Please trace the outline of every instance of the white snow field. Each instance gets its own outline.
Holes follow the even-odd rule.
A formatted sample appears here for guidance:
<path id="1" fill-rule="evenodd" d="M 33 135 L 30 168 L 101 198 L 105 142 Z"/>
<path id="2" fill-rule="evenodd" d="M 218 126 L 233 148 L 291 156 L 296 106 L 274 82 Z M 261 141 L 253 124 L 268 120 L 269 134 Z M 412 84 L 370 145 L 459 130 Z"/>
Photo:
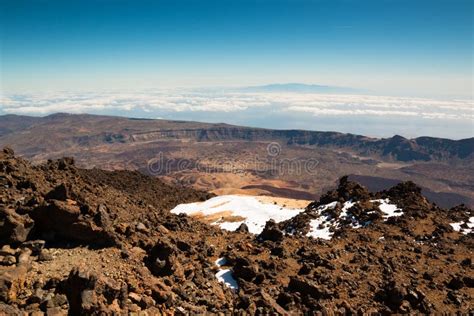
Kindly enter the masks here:
<path id="1" fill-rule="evenodd" d="M 304 209 L 292 208 L 287 208 L 274 204 L 260 202 L 259 197 L 238 195 L 225 195 L 215 197 L 203 202 L 180 204 L 170 211 L 175 214 L 185 213 L 189 216 L 208 216 L 217 215 L 217 217 L 212 219 L 211 224 L 230 231 L 235 231 L 243 222 L 247 225 L 250 233 L 256 234 L 260 234 L 263 230 L 267 221 L 272 219 L 276 222 L 280 222 L 291 218 L 304 211 Z M 332 238 L 334 230 L 339 229 L 341 221 L 351 221 L 352 228 L 356 229 L 368 225 L 369 223 L 360 222 L 347 211 L 358 202 L 347 201 L 343 205 L 341 214 L 336 218 L 323 214 L 325 210 L 336 208 L 337 202 L 332 202 L 318 207 L 314 210 L 320 215 L 317 219 L 310 220 L 310 229 L 306 236 L 316 238 L 320 238 L 328 240 Z M 389 199 L 370 200 L 379 204 L 379 208 L 383 215 L 384 221 L 391 217 L 401 216 L 404 212 L 394 204 L 390 203 Z M 235 217 L 237 216 L 238 220 L 233 219 L 229 220 L 229 215 Z"/>
<path id="2" fill-rule="evenodd" d="M 259 234 L 263 231 L 265 224 L 268 220 L 272 219 L 276 222 L 280 222 L 292 218 L 305 209 L 287 208 L 274 204 L 264 203 L 259 200 L 258 197 L 237 195 L 224 195 L 215 197 L 203 202 L 190 203 L 186 204 L 180 204 L 170 211 L 175 214 L 184 213 L 188 215 L 200 215 L 207 216 L 220 213 L 230 212 L 232 216 L 237 216 L 244 219 L 237 221 L 226 221 L 226 216 L 219 217 L 210 224 L 217 225 L 223 229 L 234 231 L 243 223 L 247 225 L 250 233 Z"/>

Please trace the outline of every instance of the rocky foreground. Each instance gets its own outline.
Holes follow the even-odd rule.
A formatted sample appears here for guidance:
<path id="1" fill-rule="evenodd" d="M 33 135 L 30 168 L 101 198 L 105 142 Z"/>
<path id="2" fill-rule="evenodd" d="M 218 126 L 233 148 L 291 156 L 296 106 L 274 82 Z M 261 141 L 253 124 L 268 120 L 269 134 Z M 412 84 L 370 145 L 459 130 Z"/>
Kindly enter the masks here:
<path id="1" fill-rule="evenodd" d="M 339 187 L 308 206 L 306 211 L 287 221 L 279 223 L 269 221 L 260 235 L 251 235 L 244 225 L 235 232 L 227 232 L 185 216 L 172 214 L 168 211 L 178 204 L 205 200 L 211 196 L 207 193 L 167 185 L 157 179 L 126 171 L 114 172 L 77 169 L 72 159 L 66 158 L 35 166 L 18 157 L 9 148 L 0 152 L 0 314 L 60 315 L 141 313 L 145 315 L 202 313 L 273 314 L 334 313 L 339 314 L 473 312 L 474 283 L 472 262 L 474 242 L 469 223 L 474 212 L 463 205 L 446 211 L 427 201 L 413 183 L 402 183 L 387 191 L 372 194 L 356 183 L 341 179 Z M 396 204 L 402 211 L 398 216 L 388 217 L 380 212 L 379 201 L 384 199 Z M 314 222 L 326 225 L 330 231 L 331 240 L 309 237 Z M 230 288 L 218 279 L 224 273 L 236 281 Z"/>

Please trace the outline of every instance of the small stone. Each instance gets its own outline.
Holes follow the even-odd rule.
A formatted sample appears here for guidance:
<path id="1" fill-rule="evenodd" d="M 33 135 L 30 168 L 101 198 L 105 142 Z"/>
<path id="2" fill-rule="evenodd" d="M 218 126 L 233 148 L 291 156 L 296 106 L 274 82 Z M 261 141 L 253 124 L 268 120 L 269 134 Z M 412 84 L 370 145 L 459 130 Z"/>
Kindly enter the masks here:
<path id="1" fill-rule="evenodd" d="M 423 279 L 430 281 L 434 280 L 433 279 L 433 274 L 428 272 L 424 272 L 423 277 Z"/>
<path id="2" fill-rule="evenodd" d="M 465 276 L 463 279 L 463 283 L 468 287 L 470 288 L 474 288 L 474 278 L 469 276 Z"/>
<path id="3" fill-rule="evenodd" d="M 124 259 L 126 259 L 130 257 L 130 252 L 126 249 L 122 249 L 120 253 L 121 257 Z"/>
<path id="4" fill-rule="evenodd" d="M 467 258 L 461 261 L 461 266 L 470 267 L 472 264 L 472 260 L 471 258 Z"/>
<path id="5" fill-rule="evenodd" d="M 3 153 L 8 155 L 10 156 L 14 156 L 14 151 L 11 147 L 7 146 L 3 148 Z"/>
<path id="6" fill-rule="evenodd" d="M 21 264 L 25 264 L 29 262 L 30 262 L 30 258 L 32 251 L 29 249 L 23 249 L 18 258 L 18 263 Z"/>
<path id="7" fill-rule="evenodd" d="M 454 276 L 447 285 L 449 289 L 458 290 L 464 287 L 464 283 L 463 280 L 459 277 L 458 276 Z"/>
<path id="8" fill-rule="evenodd" d="M 31 250 L 33 255 L 38 255 L 44 247 L 45 245 L 45 241 L 43 240 L 31 240 L 33 241 L 28 241 L 21 244 L 22 249 L 23 248 L 27 248 Z"/>
<path id="9" fill-rule="evenodd" d="M 141 300 L 141 296 L 138 294 L 134 292 L 130 292 L 128 295 L 128 296 L 132 302 L 137 303 L 139 303 Z"/>
<path id="10" fill-rule="evenodd" d="M 137 312 L 141 311 L 141 308 L 136 304 L 131 304 L 129 307 L 129 311 L 132 312 Z"/>
<path id="11" fill-rule="evenodd" d="M 32 304 L 36 303 L 40 303 L 43 301 L 44 297 L 44 291 L 41 289 L 36 289 L 33 295 L 29 297 L 28 302 L 28 303 Z"/>
<path id="12" fill-rule="evenodd" d="M 141 298 L 140 305 L 142 309 L 146 309 L 156 305 L 156 301 L 152 298 L 149 296 L 144 296 Z"/>
<path id="13" fill-rule="evenodd" d="M 399 308 L 399 311 L 403 313 L 407 313 L 410 312 L 410 308 L 411 306 L 409 302 L 405 300 L 403 300 Z"/>
<path id="14" fill-rule="evenodd" d="M 143 232 L 147 232 L 149 231 L 147 227 L 142 223 L 140 223 L 142 222 L 138 223 L 136 227 L 137 231 Z"/>
<path id="15" fill-rule="evenodd" d="M 54 258 L 51 253 L 43 251 L 42 251 L 39 256 L 38 259 L 40 261 L 52 261 Z"/>
<path id="16" fill-rule="evenodd" d="M 167 228 L 160 224 L 160 226 L 159 224 L 156 228 L 156 230 L 159 232 L 163 234 L 168 234 L 169 232 L 169 230 Z"/>
<path id="17" fill-rule="evenodd" d="M 16 264 L 17 260 L 15 259 L 17 258 L 11 255 L 8 255 L 3 258 L 2 263 L 4 265 L 10 266 Z"/>
<path id="18" fill-rule="evenodd" d="M 53 301 L 55 306 L 62 306 L 67 304 L 68 303 L 67 296 L 63 294 L 56 294 L 52 300 Z"/>
<path id="19" fill-rule="evenodd" d="M 9 246 L 11 245 L 4 245 L 0 250 L 0 255 L 2 256 L 6 256 L 10 255 L 15 256 L 16 252 L 17 251 L 13 249 Z"/>
<path id="20" fill-rule="evenodd" d="M 457 305 L 461 305 L 462 303 L 462 299 L 458 292 L 456 291 L 450 291 L 447 296 L 449 300 L 450 300 Z"/>
<path id="21" fill-rule="evenodd" d="M 239 232 L 249 232 L 249 230 L 248 226 L 244 223 L 242 223 L 237 229 L 236 231 Z"/>

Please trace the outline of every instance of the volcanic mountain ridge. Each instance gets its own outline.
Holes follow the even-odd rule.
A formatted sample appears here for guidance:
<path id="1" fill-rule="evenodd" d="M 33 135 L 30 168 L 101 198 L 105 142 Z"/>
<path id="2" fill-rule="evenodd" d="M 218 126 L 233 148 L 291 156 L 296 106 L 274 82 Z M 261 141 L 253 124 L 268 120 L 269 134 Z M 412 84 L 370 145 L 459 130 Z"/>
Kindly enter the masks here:
<path id="1" fill-rule="evenodd" d="M 401 183 L 388 190 L 372 194 L 364 187 L 343 177 L 336 189 L 329 191 L 295 217 L 279 223 L 268 221 L 260 234 L 252 235 L 243 224 L 236 232 L 225 231 L 181 214 L 173 214 L 168 211 L 178 204 L 206 200 L 213 195 L 187 188 L 170 186 L 157 179 L 131 171 L 104 171 L 97 169 L 88 170 L 77 168 L 72 158 L 64 158 L 33 166 L 6 147 L 0 154 L 0 245 L 0 311 L 6 314 L 60 315 L 65 314 L 121 314 L 145 312 L 149 315 L 162 314 L 214 313 L 257 314 L 309 314 L 317 312 L 343 314 L 460 312 L 467 314 L 473 312 L 472 218 L 474 211 L 462 205 L 448 210 L 437 207 L 422 196 L 418 187 L 412 182 Z M 311 231 L 319 228 L 331 231 L 330 240 L 312 236 Z M 315 227 L 314 221 L 318 222 L 322 227 Z"/>

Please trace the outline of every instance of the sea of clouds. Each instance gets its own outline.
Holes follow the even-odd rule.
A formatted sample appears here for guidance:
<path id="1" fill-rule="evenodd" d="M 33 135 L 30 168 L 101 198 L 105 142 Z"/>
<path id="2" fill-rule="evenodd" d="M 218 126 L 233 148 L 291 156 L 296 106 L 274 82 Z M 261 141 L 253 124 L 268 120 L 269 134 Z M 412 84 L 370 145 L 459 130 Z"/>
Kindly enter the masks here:
<path id="1" fill-rule="evenodd" d="M 274 128 L 299 128 L 317 130 L 333 130 L 377 136 L 390 136 L 394 134 L 400 134 L 408 136 L 419 136 L 424 135 L 463 138 L 473 136 L 474 104 L 473 99 L 462 99 L 440 100 L 424 98 L 380 96 L 366 95 L 300 93 L 288 92 L 255 93 L 230 91 L 167 90 L 154 91 L 129 92 L 121 91 L 71 93 L 73 92 L 2 94 L 0 101 L 0 113 L 5 114 L 44 115 L 59 112 L 120 115 L 124 116 L 175 119 L 218 122 Z"/>

